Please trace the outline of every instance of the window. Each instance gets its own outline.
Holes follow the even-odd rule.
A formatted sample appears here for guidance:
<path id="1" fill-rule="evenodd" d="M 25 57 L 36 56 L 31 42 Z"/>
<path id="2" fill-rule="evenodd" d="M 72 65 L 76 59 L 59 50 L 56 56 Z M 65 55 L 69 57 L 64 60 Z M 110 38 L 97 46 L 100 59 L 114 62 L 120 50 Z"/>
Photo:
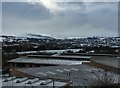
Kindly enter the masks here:
<path id="1" fill-rule="evenodd" d="M 29 67 L 32 67 L 32 64 L 30 64 Z"/>
<path id="2" fill-rule="evenodd" d="M 15 67 L 15 63 L 12 63 L 12 66 Z"/>
<path id="3" fill-rule="evenodd" d="M 40 65 L 38 64 L 36 64 L 36 67 L 40 67 Z"/>
<path id="4" fill-rule="evenodd" d="M 18 62 L 17 67 L 25 67 L 25 64 L 19 63 Z"/>

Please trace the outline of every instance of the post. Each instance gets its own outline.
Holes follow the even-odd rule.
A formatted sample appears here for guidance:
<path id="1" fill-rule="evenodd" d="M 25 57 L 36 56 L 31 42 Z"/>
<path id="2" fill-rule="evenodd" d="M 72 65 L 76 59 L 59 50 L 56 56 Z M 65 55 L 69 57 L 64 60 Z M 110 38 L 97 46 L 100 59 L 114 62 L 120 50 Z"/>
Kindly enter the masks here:
<path id="1" fill-rule="evenodd" d="M 55 88 L 54 81 L 54 77 L 53 80 L 53 88 Z"/>

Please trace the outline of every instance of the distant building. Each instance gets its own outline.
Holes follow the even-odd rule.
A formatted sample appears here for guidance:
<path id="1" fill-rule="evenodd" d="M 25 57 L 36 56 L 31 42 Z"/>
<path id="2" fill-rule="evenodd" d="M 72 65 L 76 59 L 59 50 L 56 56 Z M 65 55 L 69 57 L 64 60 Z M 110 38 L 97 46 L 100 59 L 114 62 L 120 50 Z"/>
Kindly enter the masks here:
<path id="1" fill-rule="evenodd" d="M 57 66 L 45 67 L 29 68 L 16 69 L 10 73 L 12 74 L 10 75 L 13 75 L 17 77 L 24 77 L 39 78 L 41 80 L 47 79 L 56 80 L 64 82 L 70 83 L 73 85 L 71 86 L 76 86 L 83 87 L 88 86 L 90 87 L 91 85 L 95 85 L 94 83 L 98 81 L 99 81 L 97 77 L 96 78 L 96 74 L 97 76 L 101 76 L 102 79 L 102 75 L 104 78 L 104 71 L 101 69 L 99 69 L 95 67 L 87 65 L 78 65 L 76 66 Z M 109 73 L 112 74 L 112 77 L 109 78 L 114 78 L 114 83 L 118 83 L 118 79 L 120 78 L 116 77 L 117 76 L 120 74 Z M 103 82 L 105 81 L 101 79 Z M 96 86 L 98 86 L 97 84 Z"/>
<path id="2" fill-rule="evenodd" d="M 119 64 L 120 60 L 119 62 L 120 57 L 96 57 L 93 59 L 91 59 L 90 65 L 100 68 L 101 68 L 107 71 L 111 71 L 115 72 L 120 73 L 120 65 Z"/>
<path id="3" fill-rule="evenodd" d="M 35 67 L 50 66 L 55 66 L 70 65 L 79 65 L 83 63 L 81 62 L 90 62 L 88 60 L 90 57 L 89 58 L 84 56 L 79 57 L 77 56 L 46 56 L 36 55 L 32 55 L 34 56 L 22 57 L 11 60 L 8 61 L 10 69 L 23 68 Z M 83 61 L 80 61 L 84 59 L 87 59 Z"/>
<path id="4" fill-rule="evenodd" d="M 20 77 L 34 78 L 38 78 L 41 80 L 49 79 L 54 80 L 60 81 L 61 82 L 65 82 L 73 86 L 82 86 L 82 87 L 94 85 L 95 82 L 99 82 L 99 79 L 104 81 L 105 82 L 107 82 L 102 79 L 104 76 L 105 78 L 106 72 L 108 76 L 109 75 L 113 74 L 109 78 L 114 80 L 114 84 L 119 83 L 119 80 L 120 74 L 118 74 L 120 71 L 119 64 L 119 59 L 120 57 L 112 56 L 108 54 L 95 54 L 91 56 L 91 54 L 84 54 L 86 55 L 78 54 L 76 55 L 56 55 L 48 56 L 34 55 L 30 55 L 26 57 L 22 57 L 18 58 L 8 61 L 8 62 L 10 66 L 10 74 L 11 76 Z M 80 61 L 83 60 L 85 61 Z M 83 63 L 85 64 L 82 64 Z"/>
<path id="5" fill-rule="evenodd" d="M 33 78 L 21 77 L 17 77 L 13 76 L 15 77 L 3 77 L 2 80 L 2 88 L 17 88 L 15 87 L 24 88 L 40 88 L 53 87 L 53 86 L 58 88 L 60 88 L 67 85 L 69 83 L 64 82 L 56 81 L 58 80 L 54 81 L 54 85 L 53 85 L 53 81 L 51 79 L 47 79 L 41 80 L 38 78 Z"/>

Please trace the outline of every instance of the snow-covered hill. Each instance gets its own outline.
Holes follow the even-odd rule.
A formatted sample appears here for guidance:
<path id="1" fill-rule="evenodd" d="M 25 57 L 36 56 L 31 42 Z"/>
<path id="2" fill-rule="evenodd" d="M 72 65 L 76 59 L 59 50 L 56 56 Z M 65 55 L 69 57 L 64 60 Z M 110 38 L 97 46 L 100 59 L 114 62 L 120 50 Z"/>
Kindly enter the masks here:
<path id="1" fill-rule="evenodd" d="M 43 40 L 51 40 L 56 39 L 52 37 L 44 34 L 22 34 L 17 36 L 12 36 L 2 35 L 1 37 L 2 41 L 7 42 L 11 42 L 9 43 L 15 42 L 19 42 L 28 41 L 32 39 Z"/>
<path id="2" fill-rule="evenodd" d="M 29 38 L 42 39 L 54 39 L 54 38 L 48 35 L 42 34 L 23 34 L 16 36 L 19 38 Z"/>

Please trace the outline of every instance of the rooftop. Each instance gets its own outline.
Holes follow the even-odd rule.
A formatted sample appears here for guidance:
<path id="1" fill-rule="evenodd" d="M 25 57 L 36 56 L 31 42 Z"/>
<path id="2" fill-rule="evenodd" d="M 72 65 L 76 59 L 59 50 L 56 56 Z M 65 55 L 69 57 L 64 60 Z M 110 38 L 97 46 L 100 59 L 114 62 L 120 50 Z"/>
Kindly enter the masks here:
<path id="1" fill-rule="evenodd" d="M 102 64 L 116 68 L 119 68 L 120 70 L 119 61 L 120 57 L 96 57 L 93 59 L 91 59 L 91 61 Z"/>
<path id="2" fill-rule="evenodd" d="M 13 88 L 13 85 L 15 87 L 26 88 L 24 87 L 29 87 L 34 88 L 32 87 L 36 88 L 40 88 L 38 87 L 43 88 L 45 88 L 45 86 L 53 86 L 53 81 L 51 79 L 41 80 L 37 78 L 27 78 L 23 77 L 25 78 L 10 77 L 4 77 L 2 78 L 2 82 L 3 86 L 2 84 L 3 87 L 1 88 L 7 88 L 5 87 L 9 88 Z M 58 81 L 54 81 L 54 86 L 60 87 L 65 85 L 68 83 Z"/>
<path id="3" fill-rule="evenodd" d="M 8 61 L 10 63 L 27 63 L 40 64 L 46 64 L 59 65 L 77 65 L 82 64 L 83 61 L 78 61 L 76 60 L 77 61 L 73 60 L 75 61 L 71 60 L 65 60 L 57 59 L 53 59 L 49 58 L 51 59 L 39 58 L 32 58 L 28 57 L 30 58 L 26 57 L 21 57 L 19 58 L 18 58 Z"/>
<path id="4" fill-rule="evenodd" d="M 20 69 L 16 69 L 17 71 L 25 73 L 34 76 L 32 77 L 37 77 L 43 79 L 45 78 L 54 79 L 67 81 L 71 81 L 73 82 L 73 86 L 89 86 L 98 80 L 98 79 L 95 74 L 100 75 L 98 76 L 102 76 L 104 73 L 105 72 L 101 69 L 93 67 L 86 65 L 79 65 L 75 66 L 57 66 L 45 67 L 29 68 Z M 110 76 L 115 78 L 115 82 L 118 82 L 118 77 Z M 115 72 L 114 75 L 117 75 L 118 76 Z"/>
<path id="5" fill-rule="evenodd" d="M 79 60 L 90 60 L 91 56 L 84 56 L 80 55 L 80 56 L 75 55 L 77 56 L 73 55 L 65 55 L 55 54 L 53 55 L 28 55 L 28 57 L 41 58 L 46 58 L 59 59 L 65 59 L 74 60 L 72 59 L 76 60 L 74 59 Z"/>

